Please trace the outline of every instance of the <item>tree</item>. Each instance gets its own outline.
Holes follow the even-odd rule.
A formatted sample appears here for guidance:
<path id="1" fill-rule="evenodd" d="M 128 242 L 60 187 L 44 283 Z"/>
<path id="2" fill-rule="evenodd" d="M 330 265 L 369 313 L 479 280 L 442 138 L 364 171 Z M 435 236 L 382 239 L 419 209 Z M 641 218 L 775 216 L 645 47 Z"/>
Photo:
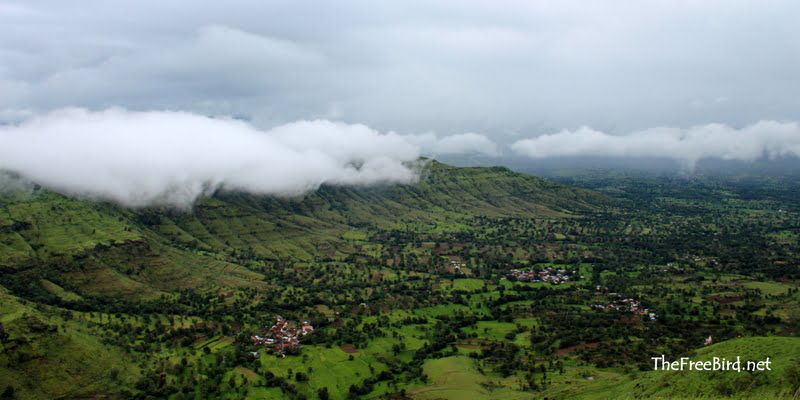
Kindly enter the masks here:
<path id="1" fill-rule="evenodd" d="M 13 399 L 15 396 L 15 390 L 13 386 L 9 385 L 7 385 L 0 396 L 0 398 L 5 399 Z"/>
<path id="2" fill-rule="evenodd" d="M 320 400 L 328 400 L 330 399 L 330 395 L 327 387 L 323 387 L 319 389 L 318 388 L 317 394 Z"/>

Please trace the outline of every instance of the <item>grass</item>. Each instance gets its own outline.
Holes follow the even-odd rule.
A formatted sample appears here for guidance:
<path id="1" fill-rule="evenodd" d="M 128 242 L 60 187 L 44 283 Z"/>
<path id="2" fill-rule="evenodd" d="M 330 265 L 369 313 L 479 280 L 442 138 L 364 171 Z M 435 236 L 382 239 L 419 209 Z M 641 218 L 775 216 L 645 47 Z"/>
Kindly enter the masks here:
<path id="1" fill-rule="evenodd" d="M 749 289 L 759 289 L 762 293 L 770 295 L 785 295 L 790 288 L 798 287 L 797 286 L 791 285 L 775 282 L 747 282 L 742 285 Z"/>
<path id="2" fill-rule="evenodd" d="M 490 321 L 478 321 L 475 325 L 462 329 L 465 333 L 472 334 L 477 334 L 478 338 L 495 341 L 504 341 L 507 334 L 514 332 L 517 328 L 515 324 L 506 322 Z"/>
<path id="3" fill-rule="evenodd" d="M 592 382 L 575 374 L 578 370 L 569 368 L 567 375 L 559 377 L 560 380 L 571 380 L 576 384 L 570 385 L 555 385 L 543 394 L 558 398 L 564 397 L 590 399 L 632 398 L 717 398 L 729 395 L 738 398 L 771 399 L 790 398 L 794 391 L 786 383 L 786 369 L 792 366 L 800 366 L 800 338 L 786 337 L 753 337 L 735 339 L 715 344 L 698 350 L 697 355 L 689 358 L 694 361 L 705 361 L 717 357 L 735 360 L 738 355 L 744 360 L 762 361 L 769 357 L 772 365 L 772 371 L 753 372 L 719 371 L 648 371 L 626 376 L 609 371 L 585 371 L 596 375 Z"/>
<path id="4" fill-rule="evenodd" d="M 9 336 L 0 343 L 0 350 L 4 355 L 0 360 L 0 387 L 13 384 L 19 398 L 36 399 L 46 399 L 60 397 L 92 397 L 96 394 L 109 392 L 109 388 L 118 388 L 132 385 L 139 378 L 140 370 L 129 361 L 129 357 L 120 349 L 101 342 L 98 338 L 84 331 L 78 323 L 64 320 L 44 309 L 40 311 L 18 301 L 15 297 L 0 293 L 0 322 Z M 25 382 L 37 382 L 33 385 L 20 384 Z"/>
<path id="5" fill-rule="evenodd" d="M 67 301 L 79 301 L 83 298 L 77 294 L 73 292 L 66 290 L 58 285 L 54 283 L 47 280 L 42 280 L 41 283 L 43 287 L 51 293 L 55 295 L 62 300 Z"/>
<path id="6" fill-rule="evenodd" d="M 476 370 L 473 359 L 463 356 L 454 356 L 433 360 L 426 360 L 423 366 L 424 373 L 428 376 L 429 384 L 408 391 L 414 399 L 470 399 L 481 400 L 495 399 L 499 400 L 530 399 L 533 394 L 513 390 L 508 386 L 514 386 L 513 378 L 494 382 Z M 505 386 L 495 388 L 497 384 Z"/>
<path id="7" fill-rule="evenodd" d="M 102 204 L 87 202 L 71 199 L 52 193 L 41 193 L 24 199 L 4 198 L 0 210 L 0 226 L 12 226 L 15 222 L 20 227 L 13 229 L 0 229 L 0 242 L 4 251 L 0 251 L 0 266 L 11 265 L 22 258 L 39 257 L 48 258 L 54 255 L 73 254 L 92 248 L 99 244 L 106 245 L 141 240 L 142 234 L 135 226 L 127 222 L 108 207 Z"/>
<path id="8" fill-rule="evenodd" d="M 415 309 L 414 312 L 417 315 L 422 316 L 433 317 L 445 315 L 452 315 L 456 312 L 470 313 L 472 310 L 471 308 L 463 305 L 455 304 L 448 304 L 444 305 L 438 305 L 434 306 Z"/>
<path id="9" fill-rule="evenodd" d="M 369 365 L 380 366 L 374 357 L 360 352 L 353 354 L 354 359 L 350 361 L 349 354 L 337 347 L 329 348 L 318 346 L 308 346 L 303 349 L 303 356 L 281 358 L 264 354 L 260 357 L 263 369 L 271 371 L 277 375 L 286 377 L 287 370 L 291 368 L 294 372 L 307 372 L 310 380 L 302 388 L 309 394 L 315 396 L 316 391 L 322 387 L 327 387 L 333 398 L 345 398 L 349 390 L 350 385 L 361 381 L 370 375 Z M 308 372 L 308 366 L 313 367 L 313 371 Z"/>

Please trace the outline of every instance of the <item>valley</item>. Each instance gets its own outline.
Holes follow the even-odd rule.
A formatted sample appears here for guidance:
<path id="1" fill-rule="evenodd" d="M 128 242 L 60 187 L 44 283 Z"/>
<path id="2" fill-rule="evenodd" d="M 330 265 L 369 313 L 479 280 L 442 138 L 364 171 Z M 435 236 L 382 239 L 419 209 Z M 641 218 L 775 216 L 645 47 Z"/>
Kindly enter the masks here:
<path id="1" fill-rule="evenodd" d="M 110 203 L 70 198 L 37 187 L 0 197 L 0 388 L 20 398 L 110 398 L 474 399 L 699 397 L 790 398 L 800 384 L 800 240 L 799 182 L 796 178 L 670 177 L 605 172 L 573 173 L 542 179 L 498 167 L 453 167 L 430 160 L 418 184 L 359 187 L 325 186 L 301 198 L 280 198 L 225 191 L 201 199 L 189 210 L 155 207 L 129 209 Z M 668 359 L 726 357 L 772 358 L 773 371 L 757 373 L 654 371 L 651 358 L 663 355 Z M 276 324 L 276 315 L 314 327 L 284 357 L 252 339 Z"/>

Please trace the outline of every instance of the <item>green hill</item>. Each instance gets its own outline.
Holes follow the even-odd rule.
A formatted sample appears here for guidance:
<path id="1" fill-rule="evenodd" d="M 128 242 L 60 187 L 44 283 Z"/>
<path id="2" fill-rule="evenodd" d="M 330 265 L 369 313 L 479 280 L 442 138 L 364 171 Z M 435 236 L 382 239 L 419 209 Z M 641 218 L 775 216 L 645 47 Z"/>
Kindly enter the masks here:
<path id="1" fill-rule="evenodd" d="M 741 276 L 704 276 L 691 282 L 688 275 L 638 265 L 651 262 L 658 239 L 673 240 L 669 231 L 656 238 L 632 229 L 625 201 L 501 168 L 457 168 L 431 161 L 416 184 L 361 187 L 326 186 L 297 199 L 223 191 L 197 201 L 190 210 L 159 207 L 128 209 L 111 203 L 82 200 L 39 189 L 0 197 L 0 391 L 13 390 L 18 398 L 288 398 L 325 398 L 322 389 L 332 398 L 464 398 L 683 398 L 706 397 L 791 398 L 798 383 L 798 342 L 789 326 L 792 312 L 775 312 L 787 321 L 765 314 L 770 330 L 745 329 L 738 315 L 749 317 L 756 301 L 791 311 L 798 293 L 794 283 L 757 282 L 772 289 L 763 297 Z M 698 350 L 693 359 L 739 356 L 759 360 L 770 355 L 775 370 L 768 374 L 635 371 L 634 357 L 619 348 L 631 344 L 654 351 L 691 351 L 707 327 L 680 320 L 688 311 L 667 309 L 665 297 L 677 281 L 691 303 L 726 300 L 725 319 L 713 320 L 722 340 L 738 337 Z M 596 279 L 629 291 L 636 286 L 649 290 L 653 279 L 659 279 L 658 297 L 651 294 L 648 305 L 661 307 L 657 323 L 592 309 L 591 305 L 607 299 L 596 292 Z M 282 358 L 253 346 L 249 336 L 273 324 L 276 312 L 292 320 L 311 320 L 319 329 L 305 340 L 301 354 Z M 568 283 L 514 282 L 506 277 L 510 268 L 556 268 L 575 275 Z M 687 291 L 710 282 L 729 293 L 724 297 Z M 593 317 L 603 327 L 584 326 L 577 316 Z M 603 265 L 609 259 L 637 262 L 635 266 Z M 677 326 L 699 334 L 673 337 Z M 627 358 L 618 364 L 605 359 L 614 352 Z M 579 327 L 574 335 L 560 321 Z"/>
<path id="2" fill-rule="evenodd" d="M 725 397 L 763 399 L 793 398 L 795 388 L 800 385 L 800 337 L 750 337 L 730 340 L 699 349 L 694 356 L 689 357 L 691 361 L 709 361 L 715 357 L 735 360 L 740 356 L 744 366 L 744 360 L 762 361 L 769 357 L 771 370 L 750 372 L 724 371 L 650 371 L 627 375 L 605 372 L 596 374 L 591 381 L 584 378 L 569 385 L 559 385 L 547 393 L 551 398 L 618 399 L 650 398 L 671 399 L 721 398 Z"/>
<path id="3" fill-rule="evenodd" d="M 418 184 L 369 187 L 324 187 L 301 198 L 286 199 L 225 191 L 198 201 L 190 211 L 157 207 L 133 210 L 107 203 L 76 199 L 43 190 L 0 197 L 0 311 L 0 329 L 2 333 L 0 376 L 0 388 L 15 383 L 18 396 L 28 398 L 90 397 L 100 394 L 124 397 L 126 392 L 107 388 L 131 388 L 140 376 L 139 364 L 132 362 L 129 346 L 100 341 L 96 334 L 106 324 L 125 321 L 135 327 L 144 323 L 137 315 L 142 305 L 153 304 L 189 291 L 205 296 L 226 296 L 241 289 L 270 290 L 263 273 L 247 267 L 246 259 L 281 260 L 310 260 L 322 257 L 340 259 L 363 250 L 364 240 L 377 229 L 401 229 L 418 231 L 466 229 L 465 219 L 477 216 L 568 218 L 608 206 L 611 201 L 598 194 L 498 168 L 455 168 L 431 161 Z M 82 310 L 117 310 L 116 315 L 86 312 Z"/>
<path id="4" fill-rule="evenodd" d="M 0 385 L 14 384 L 19 398 L 82 398 L 105 395 L 123 396 L 125 387 L 132 387 L 140 376 L 140 369 L 128 359 L 128 355 L 118 347 L 109 345 L 84 330 L 80 323 L 72 320 L 71 315 L 53 308 L 31 303 L 6 293 L 0 293 L 0 359 Z"/>
<path id="5" fill-rule="evenodd" d="M 341 257 L 354 253 L 359 246 L 357 238 L 367 236 L 374 228 L 423 230 L 438 229 L 462 229 L 464 218 L 478 216 L 569 217 L 598 210 L 610 204 L 608 199 L 590 191 L 570 187 L 501 168 L 456 168 L 432 161 L 424 172 L 423 178 L 418 184 L 371 187 L 324 187 L 301 198 L 290 199 L 225 192 L 199 200 L 191 211 L 160 208 L 130 210 L 110 204 L 79 200 L 44 191 L 0 199 L 0 268 L 8 277 L 23 276 L 18 284 L 31 286 L 43 278 L 53 283 L 44 288 L 55 296 L 63 296 L 72 288 L 84 294 L 150 300 L 170 291 L 185 289 L 204 290 L 261 286 L 261 276 L 229 261 L 242 254 L 272 259 L 310 260 L 316 257 Z"/>

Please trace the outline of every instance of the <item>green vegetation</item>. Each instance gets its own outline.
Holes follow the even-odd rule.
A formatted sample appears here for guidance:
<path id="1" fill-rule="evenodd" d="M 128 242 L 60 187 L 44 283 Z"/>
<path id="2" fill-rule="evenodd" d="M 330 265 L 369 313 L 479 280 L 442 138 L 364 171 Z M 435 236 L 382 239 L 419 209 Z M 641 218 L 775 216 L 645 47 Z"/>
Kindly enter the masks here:
<path id="1" fill-rule="evenodd" d="M 674 178 L 604 174 L 573 175 L 559 178 L 582 189 L 497 168 L 453 168 L 433 161 L 418 184 L 364 188 L 325 187 L 300 199 L 282 199 L 227 192 L 202 199 L 190 210 L 151 208 L 132 210 L 105 203 L 73 199 L 42 190 L 0 198 L 0 391 L 18 398 L 243 398 L 330 399 L 363 398 L 477 399 L 698 397 L 791 398 L 800 385 L 800 303 L 799 182 L 795 179 Z M 774 370 L 750 373 L 653 371 L 651 358 L 663 355 L 668 359 L 721 357 L 772 358 Z M 294 321 L 308 320 L 316 330 L 300 339 L 302 347 L 282 357 L 250 338 L 267 332 L 277 314 Z M 544 271 L 549 280 L 517 281 L 511 270 Z"/>

